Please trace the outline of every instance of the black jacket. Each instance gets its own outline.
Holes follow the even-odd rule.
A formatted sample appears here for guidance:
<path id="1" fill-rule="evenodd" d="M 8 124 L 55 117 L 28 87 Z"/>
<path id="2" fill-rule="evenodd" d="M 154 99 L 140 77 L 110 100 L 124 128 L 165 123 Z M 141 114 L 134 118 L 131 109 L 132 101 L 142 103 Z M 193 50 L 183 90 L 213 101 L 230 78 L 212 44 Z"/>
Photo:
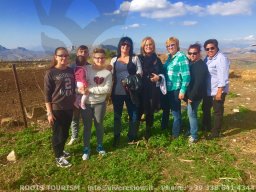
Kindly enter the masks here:
<path id="1" fill-rule="evenodd" d="M 207 66 L 201 59 L 194 63 L 190 62 L 190 72 L 191 80 L 187 89 L 186 95 L 186 99 L 189 99 L 193 101 L 200 100 L 207 94 L 207 78 L 209 74 Z"/>

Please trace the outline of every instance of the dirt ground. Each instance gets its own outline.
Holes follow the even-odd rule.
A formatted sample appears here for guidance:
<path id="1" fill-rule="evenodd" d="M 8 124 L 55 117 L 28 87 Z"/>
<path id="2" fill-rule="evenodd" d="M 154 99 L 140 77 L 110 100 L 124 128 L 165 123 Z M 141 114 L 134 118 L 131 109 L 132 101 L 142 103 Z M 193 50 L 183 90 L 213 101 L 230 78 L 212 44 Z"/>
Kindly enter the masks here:
<path id="1" fill-rule="evenodd" d="M 38 106 L 44 106 L 43 84 L 43 80 L 45 71 L 45 68 L 40 68 L 17 68 L 17 73 L 22 97 L 23 101 L 25 107 Z M 1 69 L 0 72 L 0 120 L 5 117 L 10 117 L 21 118 L 21 112 L 19 99 L 14 77 L 12 69 Z"/>

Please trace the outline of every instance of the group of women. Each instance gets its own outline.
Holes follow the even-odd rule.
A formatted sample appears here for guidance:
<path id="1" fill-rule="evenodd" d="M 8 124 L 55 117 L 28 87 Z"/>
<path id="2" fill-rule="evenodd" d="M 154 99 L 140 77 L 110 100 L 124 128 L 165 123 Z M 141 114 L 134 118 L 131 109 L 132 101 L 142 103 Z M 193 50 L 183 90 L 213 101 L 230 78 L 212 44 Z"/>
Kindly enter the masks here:
<path id="1" fill-rule="evenodd" d="M 154 119 L 154 112 L 159 109 L 163 110 L 161 126 L 161 130 L 169 128 L 169 115 L 171 110 L 173 117 L 173 121 L 171 135 L 173 139 L 177 138 L 181 132 L 181 100 L 186 101 L 190 127 L 189 132 L 189 142 L 194 143 L 198 141 L 198 131 L 197 110 L 200 103 L 203 99 L 203 131 L 212 131 L 206 139 L 212 139 L 220 136 L 221 122 L 223 117 L 225 97 L 228 91 L 228 82 L 229 61 L 219 50 L 217 39 L 209 39 L 203 44 L 207 55 L 204 61 L 201 58 L 201 45 L 196 43 L 189 46 L 187 55 L 180 50 L 179 40 L 174 37 L 167 38 L 166 45 L 168 56 L 166 61 L 163 65 L 155 51 L 155 42 L 151 37 L 147 37 L 142 40 L 140 54 L 135 56 L 132 38 L 126 37 L 122 37 L 118 43 L 117 56 L 113 58 L 107 68 L 105 62 L 105 53 L 103 49 L 95 49 L 93 52 L 93 65 L 85 65 L 88 72 L 86 79 L 88 82 L 87 97 L 85 109 L 80 109 L 84 125 L 84 143 L 83 160 L 89 159 L 91 130 L 93 120 L 96 128 L 97 144 L 97 150 L 99 154 L 104 155 L 105 151 L 103 147 L 103 136 L 104 132 L 103 121 L 106 109 L 106 96 L 112 91 L 111 96 L 114 112 L 114 124 L 113 131 L 114 135 L 113 144 L 114 148 L 119 145 L 122 126 L 121 121 L 124 103 L 126 106 L 129 118 L 128 142 L 136 141 L 138 138 L 138 132 L 142 115 L 145 114 L 146 126 L 144 136 L 147 141 L 150 138 L 153 127 Z M 57 165 L 61 167 L 67 167 L 71 165 L 66 159 L 71 155 L 64 151 L 64 146 L 68 136 L 69 127 L 71 123 L 74 98 L 77 93 L 75 91 L 75 80 L 72 75 L 72 71 L 67 64 L 68 51 L 64 48 L 56 48 L 52 66 L 47 72 L 45 78 L 46 105 L 47 109 L 48 121 L 52 124 L 53 130 L 52 144 L 55 154 Z M 140 89 L 135 91 L 124 85 L 124 79 L 130 76 L 138 76 L 141 85 Z M 214 113 L 214 125 L 212 129 L 211 125 L 211 110 L 212 106 Z M 80 115 L 76 108 L 76 117 Z M 76 138 L 73 137 L 70 142 L 72 143 Z"/>

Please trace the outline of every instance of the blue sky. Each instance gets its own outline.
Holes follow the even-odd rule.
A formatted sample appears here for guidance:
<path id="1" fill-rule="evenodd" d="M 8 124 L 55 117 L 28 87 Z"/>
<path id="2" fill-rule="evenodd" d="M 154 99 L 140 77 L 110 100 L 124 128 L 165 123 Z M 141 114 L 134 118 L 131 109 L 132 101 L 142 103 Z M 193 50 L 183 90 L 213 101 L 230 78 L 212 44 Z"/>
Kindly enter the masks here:
<path id="1" fill-rule="evenodd" d="M 0 24 L 1 28 L 0 45 L 10 48 L 23 47 L 37 50 L 41 47 L 69 46 L 73 45 L 86 44 L 90 46 L 101 43 L 110 43 L 115 44 L 123 36 L 130 36 L 133 40 L 137 49 L 143 37 L 150 36 L 154 38 L 158 47 L 163 49 L 165 40 L 170 36 L 174 36 L 180 39 L 181 46 L 185 47 L 189 44 L 197 41 L 201 43 L 210 38 L 216 38 L 225 45 L 236 46 L 239 44 L 246 46 L 256 43 L 256 0 L 197 0 L 132 0 L 128 1 L 120 0 L 24 0 L 0 0 Z"/>

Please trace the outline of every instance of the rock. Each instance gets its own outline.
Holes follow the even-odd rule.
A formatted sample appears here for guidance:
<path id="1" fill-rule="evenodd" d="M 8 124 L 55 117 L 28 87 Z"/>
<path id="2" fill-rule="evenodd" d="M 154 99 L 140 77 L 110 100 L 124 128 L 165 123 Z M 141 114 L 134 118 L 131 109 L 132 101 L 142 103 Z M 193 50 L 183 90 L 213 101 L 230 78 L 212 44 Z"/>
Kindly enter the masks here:
<path id="1" fill-rule="evenodd" d="M 1 123 L 1 127 L 11 127 L 20 126 L 24 124 L 24 123 L 18 120 L 16 120 L 12 117 L 5 117 L 7 118 L 2 118 Z"/>
<path id="2" fill-rule="evenodd" d="M 12 162 L 16 161 L 16 155 L 14 150 L 13 150 L 8 154 L 7 159 L 7 160 Z"/>

